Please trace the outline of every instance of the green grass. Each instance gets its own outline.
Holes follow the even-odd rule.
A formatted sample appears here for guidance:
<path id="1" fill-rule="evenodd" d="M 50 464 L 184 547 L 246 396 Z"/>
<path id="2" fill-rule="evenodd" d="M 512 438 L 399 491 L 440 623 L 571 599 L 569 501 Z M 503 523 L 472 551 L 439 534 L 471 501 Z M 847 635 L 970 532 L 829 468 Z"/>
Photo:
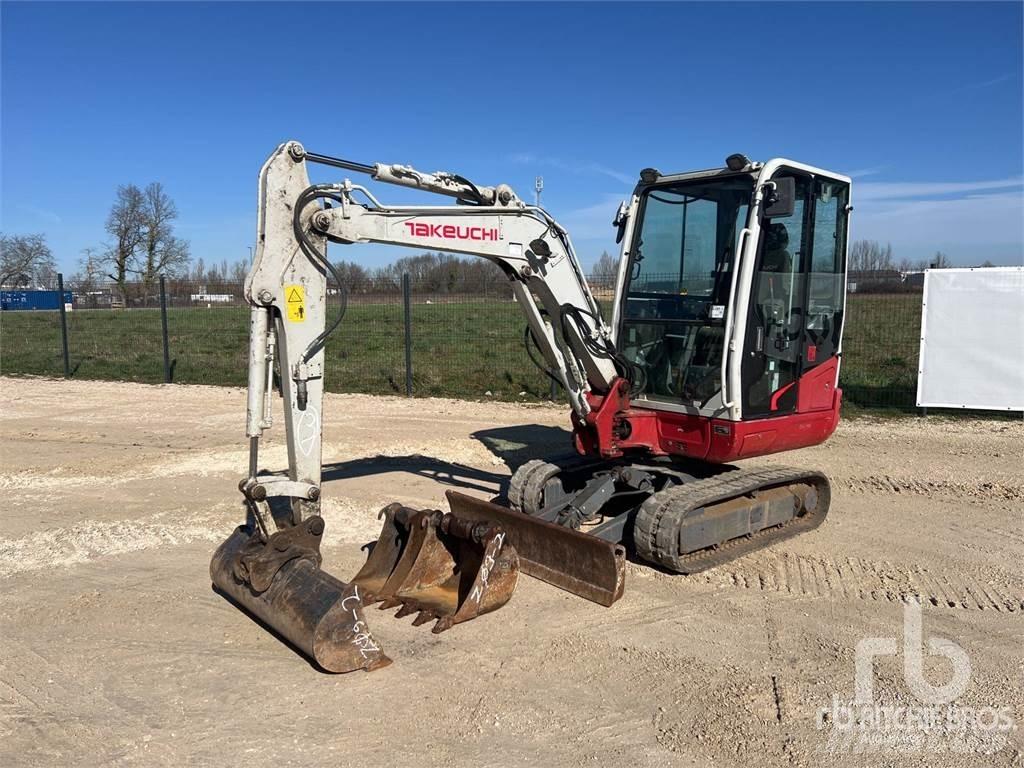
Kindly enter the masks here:
<path id="1" fill-rule="evenodd" d="M 483 300 L 413 305 L 413 378 L 415 395 L 481 398 L 488 392 L 500 400 L 542 399 L 549 393 L 548 380 L 532 366 L 523 348 L 522 333 L 526 321 L 513 301 Z M 848 304 L 841 379 L 848 403 L 858 407 L 914 408 L 921 299 L 916 295 L 851 295 Z M 156 309 L 113 310 L 76 310 L 67 316 L 71 367 L 73 378 L 124 380 L 156 383 L 163 381 L 160 314 Z M 402 308 L 399 302 L 384 304 L 351 304 L 341 327 L 329 340 L 327 350 L 327 388 L 332 391 L 383 394 L 403 394 L 405 383 Z M 245 385 L 248 338 L 248 310 L 242 307 L 168 309 L 168 328 L 174 382 Z M 0 315 L 0 373 L 62 376 L 59 316 L 57 312 L 5 312 Z"/>
<path id="2" fill-rule="evenodd" d="M 915 409 L 920 330 L 921 296 L 917 294 L 854 295 L 848 297 L 840 378 L 845 400 L 852 405 L 901 409 Z"/>
<path id="3" fill-rule="evenodd" d="M 413 304 L 413 379 L 415 394 L 480 398 L 489 390 L 496 399 L 543 398 L 548 391 L 547 379 L 529 362 L 522 344 L 523 317 L 513 302 L 483 301 L 452 304 Z M 127 311 L 77 310 L 67 315 L 70 364 L 73 378 L 163 382 L 163 367 L 159 310 L 136 309 Z M 341 327 L 328 341 L 326 362 L 327 388 L 332 391 L 395 394 L 405 392 L 404 330 L 401 304 L 351 304 Z M 168 309 L 168 335 L 174 383 L 245 385 L 247 373 L 248 309 L 240 307 Z M 5 312 L 0 315 L 0 374 L 61 376 L 63 372 L 58 312 Z"/>

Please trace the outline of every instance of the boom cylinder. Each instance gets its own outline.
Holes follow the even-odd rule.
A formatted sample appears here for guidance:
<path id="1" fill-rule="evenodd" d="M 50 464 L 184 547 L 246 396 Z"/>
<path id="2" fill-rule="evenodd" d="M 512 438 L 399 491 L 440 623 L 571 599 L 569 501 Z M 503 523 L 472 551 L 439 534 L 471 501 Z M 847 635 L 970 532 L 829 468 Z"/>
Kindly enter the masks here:
<path id="1" fill-rule="evenodd" d="M 262 306 L 253 306 L 251 310 L 247 402 L 247 428 L 246 433 L 249 438 L 259 437 L 262 432 L 265 404 L 267 380 L 267 357 L 269 318 L 270 310 Z"/>

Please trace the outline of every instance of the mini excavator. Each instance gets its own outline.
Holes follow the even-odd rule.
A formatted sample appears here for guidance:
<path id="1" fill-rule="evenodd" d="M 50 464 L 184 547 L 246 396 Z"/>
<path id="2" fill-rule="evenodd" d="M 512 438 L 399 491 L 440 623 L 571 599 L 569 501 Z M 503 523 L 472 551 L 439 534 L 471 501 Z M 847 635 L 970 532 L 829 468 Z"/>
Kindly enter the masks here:
<path id="1" fill-rule="evenodd" d="M 586 280 L 567 231 L 543 208 L 523 202 L 508 185 L 482 186 L 451 172 L 424 173 L 403 164 L 363 164 L 314 153 L 293 140 L 277 147 L 259 176 L 258 245 L 244 293 L 251 307 L 247 415 L 249 473 L 240 483 L 249 517 L 216 551 L 210 569 L 215 587 L 327 671 L 374 670 L 391 662 L 367 624 L 364 609 L 375 602 L 443 630 L 505 605 L 521 571 L 607 607 L 623 595 L 626 551 L 661 569 L 686 574 L 706 569 L 820 526 L 830 506 L 830 484 L 819 471 L 777 466 L 744 469 L 734 461 L 821 444 L 836 430 L 842 393 L 838 386 L 844 313 L 851 182 L 848 177 L 782 158 L 759 163 L 733 153 L 721 168 L 667 175 L 648 167 L 613 219 L 621 252 L 612 306 L 600 308 Z M 391 505 L 382 511 L 383 529 L 360 572 L 346 583 L 320 568 L 324 519 L 319 515 L 325 341 L 345 312 L 328 320 L 328 280 L 345 289 L 326 253 L 327 244 L 377 243 L 484 257 L 501 268 L 525 317 L 527 351 L 564 392 L 571 410 L 573 452 L 562 462 L 538 457 L 515 469 L 503 505 L 448 491 L 449 512 Z M 387 205 L 352 180 L 312 185 L 307 172 L 312 163 L 455 199 L 447 205 Z M 271 426 L 274 382 L 283 398 L 288 474 L 260 473 L 259 438 Z"/>

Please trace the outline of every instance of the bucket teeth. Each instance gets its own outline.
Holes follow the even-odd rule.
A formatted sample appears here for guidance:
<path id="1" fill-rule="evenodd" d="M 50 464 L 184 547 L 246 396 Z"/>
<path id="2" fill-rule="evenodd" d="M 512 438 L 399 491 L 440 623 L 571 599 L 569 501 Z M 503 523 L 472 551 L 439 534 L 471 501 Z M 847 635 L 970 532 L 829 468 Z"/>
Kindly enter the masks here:
<path id="1" fill-rule="evenodd" d="M 452 621 L 450 616 L 446 616 L 438 619 L 432 630 L 433 634 L 438 634 L 452 627 Z"/>
<path id="2" fill-rule="evenodd" d="M 420 611 L 419 615 L 412 622 L 414 626 L 419 626 L 423 624 L 427 623 L 437 618 L 435 615 L 428 611 Z"/>
<path id="3" fill-rule="evenodd" d="M 415 510 L 393 504 L 381 511 L 384 522 L 380 536 L 353 582 L 376 600 L 380 600 L 382 610 L 402 606 L 395 616 L 399 618 L 419 613 L 412 623 L 417 626 L 436 620 L 433 631 L 437 633 L 503 606 L 510 598 L 518 580 L 519 556 L 500 526 L 434 510 Z"/>
<path id="4" fill-rule="evenodd" d="M 399 611 L 395 614 L 395 618 L 402 618 L 417 612 L 418 610 L 416 607 L 409 604 L 403 604 Z"/>

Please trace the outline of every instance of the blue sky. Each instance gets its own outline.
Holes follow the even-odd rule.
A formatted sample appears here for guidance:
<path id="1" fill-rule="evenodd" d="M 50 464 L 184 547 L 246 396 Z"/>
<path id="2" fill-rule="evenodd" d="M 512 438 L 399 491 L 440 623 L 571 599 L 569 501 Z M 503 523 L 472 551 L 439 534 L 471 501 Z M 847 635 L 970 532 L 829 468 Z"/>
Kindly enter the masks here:
<path id="1" fill-rule="evenodd" d="M 1021 3 L 531 4 L 2 3 L 0 227 L 6 232 L 45 232 L 62 267 L 71 273 L 84 246 L 102 246 L 104 219 L 118 184 L 162 181 L 180 208 L 179 233 L 206 262 L 246 258 L 254 237 L 257 174 L 266 155 L 280 142 L 294 137 L 314 151 L 366 162 L 400 162 L 426 170 L 452 170 L 485 184 L 507 182 L 529 198 L 536 174 L 545 176 L 544 204 L 571 231 L 583 262 L 592 263 L 604 248 L 615 253 L 610 218 L 643 166 L 669 171 L 721 165 L 726 155 L 739 150 L 758 160 L 783 155 L 855 176 L 853 237 L 891 241 L 897 258 L 921 259 L 942 248 L 957 264 L 1021 263 L 1024 248 Z M 330 255 L 376 266 L 403 254 L 398 249 L 339 245 Z M 379 198 L 395 203 L 417 200 L 414 192 L 378 185 Z"/>

